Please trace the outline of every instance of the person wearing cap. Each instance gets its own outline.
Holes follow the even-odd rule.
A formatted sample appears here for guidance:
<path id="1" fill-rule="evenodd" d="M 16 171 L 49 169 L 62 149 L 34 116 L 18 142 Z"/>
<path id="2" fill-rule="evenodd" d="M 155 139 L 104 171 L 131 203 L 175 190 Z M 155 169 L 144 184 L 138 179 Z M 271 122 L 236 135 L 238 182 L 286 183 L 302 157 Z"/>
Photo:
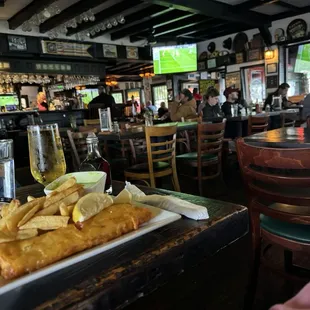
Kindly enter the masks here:
<path id="1" fill-rule="evenodd" d="M 232 117 L 233 113 L 232 112 L 234 105 L 238 99 L 238 95 L 239 89 L 238 89 L 231 87 L 227 87 L 224 92 L 224 96 L 226 97 L 226 101 L 223 103 L 222 108 L 222 112 L 224 113 L 225 117 Z"/>
<path id="2" fill-rule="evenodd" d="M 196 110 L 196 101 L 194 98 L 192 93 L 187 89 L 183 89 L 181 92 L 179 97 L 178 98 L 177 97 L 175 102 L 171 103 L 169 109 L 170 115 L 170 119 L 173 121 L 181 121 L 182 118 L 187 119 L 195 118 L 197 117 Z"/>

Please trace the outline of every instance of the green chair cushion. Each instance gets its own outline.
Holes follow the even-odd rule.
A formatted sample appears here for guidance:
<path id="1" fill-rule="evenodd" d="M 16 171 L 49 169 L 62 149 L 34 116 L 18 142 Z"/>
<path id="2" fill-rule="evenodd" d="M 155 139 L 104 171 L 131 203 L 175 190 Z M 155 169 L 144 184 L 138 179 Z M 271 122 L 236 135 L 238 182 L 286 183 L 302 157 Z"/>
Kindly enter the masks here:
<path id="1" fill-rule="evenodd" d="M 143 173 L 147 173 L 149 172 L 149 168 L 148 163 L 142 163 L 130 167 L 125 170 L 129 172 Z M 168 163 L 164 162 L 155 162 L 157 163 L 153 163 L 153 167 L 155 172 L 157 172 L 166 169 L 171 166 Z"/>
<path id="2" fill-rule="evenodd" d="M 266 216 L 262 214 L 260 216 L 261 228 L 275 235 L 283 237 L 292 240 L 305 243 L 310 243 L 310 225 L 299 224 L 291 223 L 286 222 Z"/>
<path id="3" fill-rule="evenodd" d="M 180 155 L 176 156 L 177 159 L 188 160 L 197 160 L 198 154 L 197 152 L 190 152 L 192 153 L 187 153 Z M 207 161 L 213 160 L 217 159 L 217 155 L 213 154 L 206 154 L 202 155 L 202 160 Z"/>

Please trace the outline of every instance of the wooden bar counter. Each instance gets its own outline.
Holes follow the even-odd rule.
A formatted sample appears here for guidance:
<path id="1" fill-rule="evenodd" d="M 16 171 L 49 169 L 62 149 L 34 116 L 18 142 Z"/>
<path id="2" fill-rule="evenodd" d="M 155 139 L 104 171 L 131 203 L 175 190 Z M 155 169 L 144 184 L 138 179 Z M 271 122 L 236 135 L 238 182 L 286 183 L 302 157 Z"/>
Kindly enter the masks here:
<path id="1" fill-rule="evenodd" d="M 134 301 L 140 296 L 148 295 L 164 284 L 174 279 L 185 270 L 189 270 L 203 259 L 210 257 L 228 245 L 245 235 L 248 230 L 248 218 L 247 209 L 240 205 L 159 189 L 141 188 L 146 194 L 153 194 L 172 195 L 207 207 L 210 216 L 209 220 L 201 221 L 196 221 L 183 218 L 175 222 L 85 261 L 79 263 L 23 286 L 0 297 L 1 309 L 102 309 L 120 309 Z M 43 196 L 43 187 L 39 184 L 18 189 L 17 197 L 25 202 L 27 195 Z M 124 188 L 124 184 L 120 182 L 113 182 L 114 195 Z"/>

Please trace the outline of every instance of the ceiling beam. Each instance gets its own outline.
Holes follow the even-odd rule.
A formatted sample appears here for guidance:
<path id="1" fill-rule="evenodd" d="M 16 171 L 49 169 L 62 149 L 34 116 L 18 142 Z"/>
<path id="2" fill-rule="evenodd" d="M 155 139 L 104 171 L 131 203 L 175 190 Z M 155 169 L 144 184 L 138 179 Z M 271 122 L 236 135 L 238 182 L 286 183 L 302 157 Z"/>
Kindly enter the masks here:
<path id="1" fill-rule="evenodd" d="M 154 66 L 150 66 L 149 64 L 140 64 L 142 65 L 135 66 L 122 70 L 122 72 L 130 72 L 141 71 L 146 68 L 150 68 Z"/>
<path id="2" fill-rule="evenodd" d="M 94 22 L 83 23 L 81 24 L 76 28 L 69 28 L 69 30 L 67 34 L 67 36 L 69 36 L 73 35 L 82 31 L 84 31 L 96 25 L 97 25 L 111 17 L 112 17 L 118 14 L 122 14 L 126 19 L 126 16 L 140 11 L 146 8 L 152 6 L 149 4 L 141 2 L 141 0 L 128 0 L 121 5 L 118 3 L 96 14 L 95 15 L 95 19 L 96 18 Z M 127 24 L 127 19 L 126 22 Z"/>
<path id="3" fill-rule="evenodd" d="M 286 12 L 285 12 L 277 14 L 272 16 L 272 19 L 273 21 L 282 19 L 291 17 L 296 16 L 296 12 L 290 11 Z M 310 5 L 309 5 L 305 7 L 301 7 L 303 14 L 308 13 L 310 13 Z"/>
<path id="4" fill-rule="evenodd" d="M 163 15 L 173 10 L 169 8 L 164 8 L 160 6 L 154 5 L 151 6 L 146 8 L 138 12 L 125 16 L 126 22 L 124 25 L 119 25 L 110 29 L 107 29 L 98 33 L 94 36 L 90 37 L 92 38 L 96 38 L 97 37 L 115 32 L 124 30 L 129 27 L 136 25 L 136 26 L 141 23 L 146 21 L 150 21 L 152 18 Z"/>
<path id="5" fill-rule="evenodd" d="M 236 7 L 240 10 L 245 11 L 250 10 L 257 7 L 262 6 L 273 4 L 275 4 L 281 0 L 251 0 L 237 5 L 234 7 Z"/>
<path id="6" fill-rule="evenodd" d="M 44 0 L 46 1 L 38 0 L 34 0 L 28 5 L 24 8 L 18 12 L 12 17 L 8 20 L 9 28 L 9 29 L 14 30 L 21 26 L 24 22 L 29 20 L 33 15 L 40 12 L 46 7 L 57 1 L 55 0 Z"/>
<path id="7" fill-rule="evenodd" d="M 286 8 L 294 12 L 302 14 L 300 13 L 303 13 L 303 9 L 299 7 L 297 7 L 289 3 L 281 1 L 279 1 L 275 4 L 282 6 L 280 7 Z"/>
<path id="8" fill-rule="evenodd" d="M 239 26 L 231 27 L 217 31 L 213 31 L 209 33 L 205 33 L 204 36 L 205 40 L 208 40 L 224 36 L 226 36 L 230 35 L 250 29 L 250 27 L 245 25 L 240 26 L 239 24 Z M 198 32 L 197 34 L 199 34 Z"/>
<path id="9" fill-rule="evenodd" d="M 192 16 L 192 13 L 187 13 L 187 14 L 181 11 L 175 10 L 168 12 L 169 13 L 154 18 L 149 21 L 144 22 L 134 26 L 129 27 L 123 30 L 118 31 L 111 34 L 111 40 L 114 41 L 122 38 L 128 36 L 136 34 L 142 31 L 149 30 L 153 28 L 172 23 L 176 21 L 181 20 L 190 16 Z"/>
<path id="10" fill-rule="evenodd" d="M 168 7 L 172 7 L 176 9 L 194 13 L 208 16 L 218 18 L 232 22 L 239 23 L 241 22 L 252 27 L 258 27 L 266 24 L 269 26 L 271 25 L 270 18 L 268 16 L 254 12 L 247 12 L 245 13 L 241 11 L 235 6 L 224 3 L 218 1 L 210 0 L 148 0 L 144 0 L 150 3 L 162 5 Z"/>
<path id="11" fill-rule="evenodd" d="M 205 17 L 199 15 L 195 15 L 193 16 L 191 15 L 181 20 L 162 26 L 158 27 L 154 27 L 155 30 L 154 37 L 157 37 L 163 35 L 168 34 L 175 31 L 185 29 L 191 27 L 195 25 L 202 25 L 207 21 L 211 22 L 211 21 L 215 19 L 209 19 Z M 146 38 L 150 35 L 150 31 L 148 29 L 147 31 L 143 31 L 133 36 L 130 36 L 130 42 L 134 43 L 135 42 L 139 41 L 142 39 Z"/>
<path id="12" fill-rule="evenodd" d="M 40 33 L 45 33 L 62 24 L 72 19 L 89 10 L 106 2 L 111 0 L 82 0 L 72 5 L 65 9 L 59 14 L 58 14 L 47 20 L 42 24 L 40 26 Z M 45 1 L 40 0 L 44 3 Z"/>

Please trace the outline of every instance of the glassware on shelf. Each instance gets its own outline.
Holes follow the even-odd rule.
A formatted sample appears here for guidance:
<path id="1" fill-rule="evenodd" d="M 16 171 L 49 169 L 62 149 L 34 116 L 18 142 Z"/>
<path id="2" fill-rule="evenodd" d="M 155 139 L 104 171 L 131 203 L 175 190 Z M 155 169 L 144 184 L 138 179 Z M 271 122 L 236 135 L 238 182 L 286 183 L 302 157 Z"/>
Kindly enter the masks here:
<path id="1" fill-rule="evenodd" d="M 28 140 L 31 172 L 36 181 L 44 185 L 46 185 L 50 183 L 66 173 L 66 164 L 62 145 L 57 124 L 50 124 L 46 125 L 36 125 L 27 127 L 28 135 Z"/>

